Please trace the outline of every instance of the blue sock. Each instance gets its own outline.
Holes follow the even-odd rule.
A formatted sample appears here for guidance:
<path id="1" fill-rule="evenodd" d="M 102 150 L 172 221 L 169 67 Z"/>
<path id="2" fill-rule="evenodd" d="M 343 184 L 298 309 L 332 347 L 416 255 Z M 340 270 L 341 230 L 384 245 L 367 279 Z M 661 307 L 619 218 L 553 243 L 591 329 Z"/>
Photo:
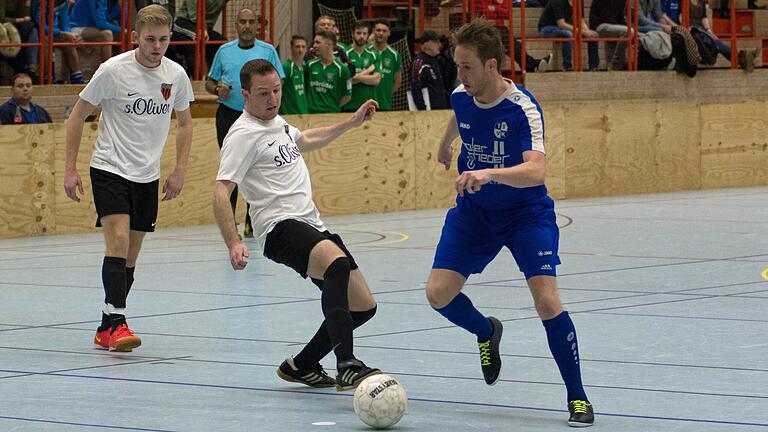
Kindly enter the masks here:
<path id="1" fill-rule="evenodd" d="M 581 379 L 576 331 L 572 321 L 567 311 L 564 311 L 554 318 L 542 321 L 547 333 L 547 337 L 549 346 L 566 386 L 568 395 L 568 401 L 577 400 L 588 401 Z"/>
<path id="2" fill-rule="evenodd" d="M 440 309 L 434 309 L 453 323 L 476 335 L 479 341 L 485 341 L 491 338 L 493 327 L 489 320 L 476 309 L 469 298 L 460 292 L 449 304 Z"/>

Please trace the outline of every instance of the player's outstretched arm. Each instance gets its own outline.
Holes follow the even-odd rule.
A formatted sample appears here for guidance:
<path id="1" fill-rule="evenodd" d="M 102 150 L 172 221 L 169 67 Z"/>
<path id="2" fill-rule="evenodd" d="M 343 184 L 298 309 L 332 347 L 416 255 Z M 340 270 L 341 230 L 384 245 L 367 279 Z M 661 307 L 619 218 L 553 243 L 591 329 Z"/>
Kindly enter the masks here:
<path id="1" fill-rule="evenodd" d="M 302 132 L 302 135 L 297 144 L 301 152 L 306 152 L 316 150 L 323 147 L 347 131 L 360 126 L 365 122 L 371 120 L 378 107 L 378 102 L 372 100 L 368 100 L 359 107 L 358 109 L 348 120 L 331 126 L 311 129 Z"/>
<path id="2" fill-rule="evenodd" d="M 65 162 L 64 185 L 65 192 L 68 197 L 77 202 L 81 201 L 76 192 L 83 194 L 84 192 L 81 179 L 77 171 L 76 165 L 85 119 L 95 110 L 95 106 L 83 100 L 78 98 L 67 120 L 66 127 L 66 151 Z"/>
<path id="3" fill-rule="evenodd" d="M 245 268 L 247 264 L 247 259 L 249 255 L 247 247 L 241 242 L 238 236 L 231 205 L 229 199 L 236 183 L 225 180 L 217 180 L 214 188 L 213 199 L 213 208 L 216 221 L 223 238 L 229 250 L 230 260 L 232 266 L 234 270 L 241 270 Z"/>
<path id="4" fill-rule="evenodd" d="M 164 183 L 162 191 L 164 194 L 162 201 L 172 200 L 178 196 L 181 192 L 185 179 L 192 140 L 192 123 L 191 110 L 187 109 L 186 111 L 176 112 L 177 122 L 176 149 L 176 166 L 174 170 Z"/>
<path id="5" fill-rule="evenodd" d="M 451 145 L 455 139 L 459 137 L 459 132 L 456 118 L 454 114 L 449 121 L 437 152 L 437 161 L 445 166 L 446 171 L 450 169 L 451 164 L 453 157 L 453 150 Z"/>

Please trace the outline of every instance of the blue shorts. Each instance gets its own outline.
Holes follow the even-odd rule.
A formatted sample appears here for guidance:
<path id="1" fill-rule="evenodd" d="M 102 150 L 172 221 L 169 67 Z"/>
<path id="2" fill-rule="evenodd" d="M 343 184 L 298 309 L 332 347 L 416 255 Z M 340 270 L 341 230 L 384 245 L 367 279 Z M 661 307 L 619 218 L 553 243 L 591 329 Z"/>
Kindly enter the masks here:
<path id="1" fill-rule="evenodd" d="M 558 254 L 559 232 L 554 211 L 554 202 L 548 197 L 529 202 L 518 208 L 507 210 L 485 210 L 465 198 L 458 198 L 456 207 L 448 211 L 436 251 L 432 269 L 452 269 L 467 278 L 474 273 L 481 273 L 505 245 L 512 253 L 520 270 L 527 279 L 541 275 L 556 276 L 556 266 L 561 263 Z"/>

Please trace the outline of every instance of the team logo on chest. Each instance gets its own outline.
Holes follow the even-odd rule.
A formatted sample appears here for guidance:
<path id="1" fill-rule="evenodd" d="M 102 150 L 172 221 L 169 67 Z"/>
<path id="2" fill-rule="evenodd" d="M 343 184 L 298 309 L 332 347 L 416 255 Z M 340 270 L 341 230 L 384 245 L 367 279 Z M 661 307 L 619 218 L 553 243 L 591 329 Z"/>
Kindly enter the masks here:
<path id="1" fill-rule="evenodd" d="M 494 127 L 494 134 L 496 138 L 505 138 L 507 134 L 508 130 L 508 126 L 506 122 L 502 121 L 498 122 L 497 121 Z"/>
<path id="2" fill-rule="evenodd" d="M 166 83 L 162 83 L 161 86 L 161 93 L 165 100 L 166 100 L 170 99 L 171 93 L 172 84 Z"/>

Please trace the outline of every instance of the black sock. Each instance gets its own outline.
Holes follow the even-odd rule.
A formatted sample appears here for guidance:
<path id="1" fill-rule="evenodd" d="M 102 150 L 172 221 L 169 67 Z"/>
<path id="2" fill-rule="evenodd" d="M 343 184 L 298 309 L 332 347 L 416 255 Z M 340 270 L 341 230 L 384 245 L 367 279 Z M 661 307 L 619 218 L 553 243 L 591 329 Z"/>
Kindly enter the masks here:
<path id="1" fill-rule="evenodd" d="M 135 267 L 126 267 L 126 299 L 134 282 L 134 277 Z"/>
<path id="2" fill-rule="evenodd" d="M 123 315 L 116 314 L 112 314 L 110 315 L 111 323 L 111 333 L 115 331 L 117 327 L 121 325 L 122 324 L 126 324 L 126 317 Z"/>
<path id="3" fill-rule="evenodd" d="M 328 266 L 324 274 L 323 289 L 321 297 L 321 305 L 329 337 L 338 362 L 353 358 L 352 331 L 352 320 L 348 305 L 348 289 L 350 269 L 348 257 L 340 257 Z"/>
<path id="4" fill-rule="evenodd" d="M 102 278 L 106 295 L 105 302 L 119 309 L 124 309 L 126 306 L 126 259 L 115 257 L 105 257 L 103 261 L 102 274 Z"/>
<path id="5" fill-rule="evenodd" d="M 102 312 L 102 318 L 101 323 L 97 330 L 99 332 L 101 332 L 110 328 L 111 326 L 111 322 L 110 315 L 105 314 L 107 313 Z"/>
<path id="6" fill-rule="evenodd" d="M 311 369 L 332 350 L 330 338 L 324 321 L 319 328 L 313 337 L 302 350 L 294 358 L 294 363 L 298 369 Z M 353 320 L 353 329 L 360 327 L 372 318 L 375 314 L 377 310 L 377 305 L 366 311 L 351 311 L 350 314 Z"/>

